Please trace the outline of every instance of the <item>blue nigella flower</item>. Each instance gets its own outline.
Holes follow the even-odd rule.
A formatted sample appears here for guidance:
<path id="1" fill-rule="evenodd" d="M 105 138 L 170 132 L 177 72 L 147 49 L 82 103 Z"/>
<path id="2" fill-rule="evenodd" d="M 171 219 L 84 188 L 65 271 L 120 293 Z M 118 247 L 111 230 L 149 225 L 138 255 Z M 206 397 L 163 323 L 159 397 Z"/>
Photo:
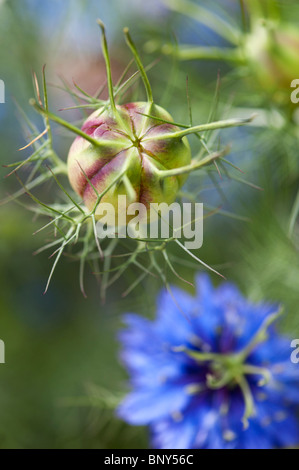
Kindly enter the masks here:
<path id="1" fill-rule="evenodd" d="M 118 408 L 118 415 L 131 425 L 150 425 L 153 447 L 170 449 L 217 448 L 267 448 L 291 446 L 299 443 L 299 426 L 296 417 L 296 408 L 299 403 L 299 364 L 293 364 L 290 359 L 290 340 L 274 331 L 273 323 L 281 312 L 277 306 L 269 304 L 254 304 L 245 299 L 233 284 L 225 283 L 215 290 L 206 274 L 197 278 L 197 293 L 196 298 L 177 288 L 172 289 L 176 302 L 167 291 L 163 291 L 158 298 L 157 320 L 150 321 L 133 314 L 125 315 L 125 321 L 129 328 L 121 332 L 120 338 L 123 345 L 122 358 L 131 376 L 132 391 Z"/>

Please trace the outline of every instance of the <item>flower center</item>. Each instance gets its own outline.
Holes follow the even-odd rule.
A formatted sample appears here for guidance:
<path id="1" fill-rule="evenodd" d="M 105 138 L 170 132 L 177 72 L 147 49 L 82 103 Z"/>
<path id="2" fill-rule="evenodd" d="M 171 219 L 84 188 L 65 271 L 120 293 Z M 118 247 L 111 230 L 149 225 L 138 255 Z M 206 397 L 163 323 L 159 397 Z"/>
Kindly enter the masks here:
<path id="1" fill-rule="evenodd" d="M 144 153 L 144 149 L 142 145 L 141 146 L 142 139 L 139 138 L 135 136 L 134 140 L 133 138 L 130 139 L 134 147 L 136 147 L 139 153 L 140 154 Z"/>
<path id="2" fill-rule="evenodd" d="M 257 386 L 265 386 L 272 378 L 270 371 L 266 368 L 251 364 L 247 361 L 249 356 L 256 347 L 267 339 L 267 328 L 282 314 L 282 309 L 272 314 L 267 317 L 249 343 L 240 351 L 227 354 L 208 352 L 204 352 L 188 349 L 184 346 L 175 348 L 176 352 L 182 351 L 199 363 L 204 365 L 208 368 L 209 372 L 206 376 L 206 387 L 210 389 L 220 389 L 224 387 L 239 387 L 244 400 L 244 412 L 242 421 L 245 429 L 248 427 L 248 418 L 255 416 L 255 408 L 254 399 L 248 379 L 251 376 L 260 376 Z"/>
<path id="3" fill-rule="evenodd" d="M 143 147 L 141 145 L 141 141 L 140 139 L 136 137 L 134 141 L 133 139 L 132 142 L 133 146 L 134 146 L 139 149 Z"/>

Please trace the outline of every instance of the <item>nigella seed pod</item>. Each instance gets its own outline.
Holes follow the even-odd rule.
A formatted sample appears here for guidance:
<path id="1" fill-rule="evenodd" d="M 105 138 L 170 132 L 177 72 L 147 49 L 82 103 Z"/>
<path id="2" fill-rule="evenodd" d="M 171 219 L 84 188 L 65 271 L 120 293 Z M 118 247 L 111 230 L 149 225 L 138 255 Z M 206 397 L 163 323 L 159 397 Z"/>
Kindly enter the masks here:
<path id="1" fill-rule="evenodd" d="M 110 62 L 104 26 L 102 22 L 98 21 L 102 31 L 102 47 L 106 65 L 109 94 L 109 103 L 97 110 L 84 122 L 81 135 L 75 139 L 70 149 L 68 159 L 68 174 L 71 185 L 76 192 L 83 200 L 88 210 L 94 213 L 95 218 L 100 218 L 99 195 L 101 203 L 108 203 L 112 205 L 111 222 L 112 226 L 119 211 L 127 213 L 128 206 L 132 203 L 142 203 L 148 215 L 151 203 L 162 203 L 170 204 L 175 200 L 179 189 L 186 179 L 185 174 L 164 174 L 170 171 L 191 165 L 191 151 L 186 137 L 180 134 L 180 129 L 175 125 L 169 113 L 158 105 L 154 104 L 150 84 L 136 49 L 126 27 L 124 31 L 128 45 L 132 51 L 147 93 L 147 102 L 138 102 L 121 105 L 116 105 L 112 82 Z M 109 213 L 105 220 L 109 220 Z M 123 219 L 128 221 L 130 217 Z"/>
<path id="2" fill-rule="evenodd" d="M 41 230 L 51 225 L 55 229 L 55 240 L 42 247 L 40 251 L 53 247 L 55 258 L 46 286 L 46 292 L 56 267 L 63 253 L 74 244 L 82 244 L 82 250 L 75 254 L 80 260 L 80 287 L 84 297 L 84 268 L 87 261 L 94 263 L 96 273 L 101 270 L 99 263 L 103 261 L 103 276 L 101 280 L 101 297 L 104 302 L 107 287 L 115 282 L 132 263 L 145 271 L 123 295 L 128 294 L 153 269 L 165 282 L 165 277 L 155 256 L 155 252 L 163 253 L 163 258 L 173 273 L 177 274 L 167 253 L 168 244 L 173 242 L 204 266 L 219 274 L 190 252 L 189 248 L 174 237 L 163 234 L 162 239 L 156 238 L 155 234 L 148 236 L 146 223 L 158 217 L 161 212 L 168 211 L 189 174 L 215 162 L 228 152 L 228 147 L 215 151 L 207 146 L 203 132 L 210 132 L 214 130 L 246 125 L 252 118 L 222 120 L 194 125 L 175 122 L 167 111 L 154 103 L 151 87 L 144 68 L 127 29 L 123 30 L 139 71 L 126 80 L 127 68 L 114 88 L 112 82 L 110 62 L 104 24 L 98 21 L 102 31 L 102 48 L 106 66 L 109 99 L 105 101 L 89 95 L 75 85 L 80 93 L 76 95 L 79 100 L 84 100 L 87 104 L 74 107 L 91 107 L 95 110 L 80 128 L 49 111 L 45 71 L 43 67 L 43 100 L 39 88 L 37 78 L 34 74 L 37 101 L 34 97 L 29 102 L 43 118 L 44 130 L 37 136 L 33 133 L 32 140 L 24 149 L 33 144 L 38 147 L 30 157 L 20 163 L 14 164 L 14 173 L 24 165 L 37 161 L 34 172 L 40 168 L 45 160 L 49 163 L 47 172 L 43 171 L 25 186 L 20 180 L 24 190 L 40 207 L 38 212 L 47 215 L 51 214 L 52 219 Z M 53 148 L 53 137 L 50 120 L 77 135 L 69 151 L 67 166 Z M 46 204 L 38 199 L 30 190 L 52 178 L 67 200 L 61 203 Z M 138 72 L 141 76 L 148 100 L 124 104 L 115 101 L 134 78 Z M 117 253 L 116 258 L 126 256 L 126 262 L 120 261 L 115 268 L 110 266 L 112 255 L 124 234 L 136 241 L 136 248 L 125 254 Z M 200 137 L 202 148 L 192 159 L 187 135 L 195 134 Z M 59 177 L 67 175 L 76 195 L 63 185 Z M 136 258 L 147 254 L 150 263 L 147 269 Z M 109 225 L 107 232 L 99 234 L 96 219 L 101 221 L 104 228 Z M 148 249 L 149 238 L 154 238 L 154 250 Z M 106 240 L 112 232 L 114 240 Z M 118 271 L 110 278 L 110 271 Z M 56 237 L 58 230 L 62 237 Z M 107 248 L 102 249 L 102 241 Z M 123 230 L 113 231 L 119 227 Z"/>
<path id="3" fill-rule="evenodd" d="M 76 192 L 83 200 L 88 210 L 92 211 L 97 201 L 97 193 L 100 194 L 124 172 L 127 178 L 120 178 L 118 184 L 113 185 L 102 197 L 101 202 L 112 204 L 116 215 L 118 212 L 118 195 L 126 195 L 127 205 L 133 202 L 141 202 L 148 210 L 151 202 L 158 203 L 164 202 L 170 205 L 175 199 L 178 191 L 186 179 L 186 175 L 182 174 L 161 178 L 158 171 L 176 169 L 190 164 L 191 158 L 191 151 L 186 137 L 168 138 L 171 133 L 178 132 L 179 128 L 170 123 L 172 119 L 168 112 L 155 104 L 143 102 L 135 102 L 116 107 L 118 117 L 114 117 L 110 109 L 106 110 L 100 109 L 94 112 L 83 124 L 82 131 L 97 141 L 97 147 L 82 137 L 77 137 L 70 148 L 68 159 L 68 173 L 71 185 Z M 95 214 L 97 218 L 97 209 Z"/>
<path id="4" fill-rule="evenodd" d="M 127 28 L 124 29 L 125 37 L 134 57 L 146 90 L 147 101 L 116 105 L 104 25 L 98 21 L 102 31 L 102 47 L 106 65 L 109 96 L 109 102 L 104 104 L 85 121 L 81 130 L 71 128 L 78 136 L 71 146 L 68 157 L 68 176 L 73 189 L 83 200 L 87 209 L 99 220 L 103 215 L 101 203 L 109 203 L 113 209 L 110 214 L 105 214 L 105 223 L 114 226 L 120 212 L 128 214 L 128 206 L 133 203 L 141 203 L 146 210 L 138 216 L 149 222 L 150 203 L 163 204 L 164 208 L 173 203 L 188 174 L 198 168 L 210 163 L 223 153 L 210 154 L 203 160 L 191 159 L 191 152 L 186 135 L 213 129 L 245 124 L 252 119 L 222 121 L 191 127 L 177 125 L 167 111 L 154 103 L 150 84 L 134 44 Z M 127 224 L 131 217 L 127 215 L 122 220 Z"/>
<path id="5" fill-rule="evenodd" d="M 290 95 L 290 87 L 292 80 L 299 77 L 299 36 L 298 31 L 284 25 L 262 19 L 257 19 L 253 24 L 251 33 L 247 37 L 245 44 L 245 51 L 259 85 L 272 94 L 273 98 L 276 102 L 291 104 Z"/>

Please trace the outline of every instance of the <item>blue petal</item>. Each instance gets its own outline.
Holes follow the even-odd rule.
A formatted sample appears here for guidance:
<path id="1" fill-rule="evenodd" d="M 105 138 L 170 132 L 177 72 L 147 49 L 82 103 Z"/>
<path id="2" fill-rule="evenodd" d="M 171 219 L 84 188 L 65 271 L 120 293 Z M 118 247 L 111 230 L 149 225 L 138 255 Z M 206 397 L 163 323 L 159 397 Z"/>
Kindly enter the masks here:
<path id="1" fill-rule="evenodd" d="M 206 442 L 210 432 L 217 420 L 217 413 L 213 410 L 211 410 L 208 403 L 203 400 L 200 401 L 200 406 L 188 408 L 180 420 L 175 420 L 170 417 L 168 419 L 158 420 L 151 425 L 152 437 L 152 443 L 155 448 L 168 449 L 183 449 L 202 448 Z"/>
<path id="2" fill-rule="evenodd" d="M 165 387 L 143 389 L 134 391 L 128 395 L 118 409 L 118 415 L 129 423 L 137 425 L 148 424 L 158 419 L 163 419 L 163 417 L 182 411 L 190 399 L 190 397 L 187 393 L 183 393 L 181 386 L 163 386 Z"/>
<path id="3" fill-rule="evenodd" d="M 180 422 L 175 422 L 170 419 L 166 420 L 162 420 L 155 423 L 151 426 L 152 442 L 152 446 L 157 449 L 191 449 L 194 440 L 194 436 L 196 431 L 194 422 L 190 419 L 185 419 Z"/>

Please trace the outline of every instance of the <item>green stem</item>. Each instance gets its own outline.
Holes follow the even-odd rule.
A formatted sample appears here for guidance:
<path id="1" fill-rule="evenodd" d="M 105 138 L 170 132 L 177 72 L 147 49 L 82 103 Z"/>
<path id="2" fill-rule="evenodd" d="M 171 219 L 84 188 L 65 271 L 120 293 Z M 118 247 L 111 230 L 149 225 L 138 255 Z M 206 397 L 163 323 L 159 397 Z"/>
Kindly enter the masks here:
<path id="1" fill-rule="evenodd" d="M 136 47 L 130 35 L 129 30 L 127 27 L 123 29 L 126 40 L 126 41 L 131 50 L 134 57 L 139 70 L 146 90 L 147 98 L 150 103 L 153 103 L 153 97 L 151 88 L 150 83 L 147 76 L 139 55 L 137 51 Z"/>
<path id="2" fill-rule="evenodd" d="M 247 2 L 247 6 L 252 24 L 254 21 L 258 21 L 263 18 L 279 21 L 281 20 L 281 13 L 279 3 L 275 0 L 265 0 L 262 2 L 259 0 L 251 0 Z"/>
<path id="3" fill-rule="evenodd" d="M 77 127 L 57 116 L 51 112 L 46 110 L 38 104 L 35 100 L 36 99 L 30 99 L 29 102 L 38 112 L 44 116 L 48 116 L 49 119 L 53 121 L 72 132 L 88 141 L 93 145 L 97 147 L 102 147 L 103 145 L 107 145 L 108 141 L 105 141 L 105 144 L 101 144 L 101 142 L 93 138 L 87 134 Z"/>
<path id="4" fill-rule="evenodd" d="M 85 215 L 81 221 L 82 224 L 86 219 L 87 219 L 93 215 L 97 214 L 96 213 L 97 208 L 105 194 L 115 185 L 124 177 L 127 170 L 126 169 L 121 172 L 101 193 L 99 193 L 88 177 L 87 175 L 81 166 L 80 167 L 80 168 L 89 185 L 91 186 L 95 193 L 97 197 L 97 199 L 93 208 L 91 212 L 90 213 Z"/>
<path id="5" fill-rule="evenodd" d="M 255 415 L 255 406 L 254 401 L 250 387 L 245 377 L 244 376 L 240 376 L 235 379 L 240 387 L 244 399 L 245 407 L 244 414 L 242 420 L 244 427 L 244 429 L 247 429 L 249 425 L 248 421 L 248 417 L 249 418 Z"/>
<path id="6" fill-rule="evenodd" d="M 148 138 L 144 138 L 143 141 L 152 140 L 161 140 L 174 138 L 175 139 L 179 139 L 187 135 L 195 133 L 200 132 L 219 129 L 223 128 L 227 128 L 241 126 L 245 125 L 249 123 L 253 120 L 255 116 L 250 116 L 252 117 L 241 119 L 231 119 L 204 124 L 192 127 L 179 131 L 167 134 L 160 134 L 154 137 Z"/>
<path id="7" fill-rule="evenodd" d="M 109 272 L 112 259 L 112 256 L 113 252 L 117 245 L 118 241 L 116 238 L 111 240 L 111 242 L 108 247 L 105 251 L 104 256 L 104 271 L 100 288 L 100 295 L 102 303 L 102 304 L 105 303 L 106 297 L 106 291 L 108 286 L 109 276 Z"/>
<path id="8" fill-rule="evenodd" d="M 56 166 L 56 170 L 58 170 L 58 172 L 67 175 L 68 173 L 67 164 L 62 160 L 60 158 L 52 148 L 50 152 L 50 157 L 52 160 L 52 161 Z"/>
<path id="9" fill-rule="evenodd" d="M 219 362 L 223 361 L 224 355 L 223 355 L 216 353 L 208 353 L 196 351 L 189 349 L 184 346 L 176 346 L 178 347 L 174 347 L 171 349 L 175 352 L 183 352 L 197 361 L 201 362 L 210 361 L 219 361 Z"/>
<path id="10" fill-rule="evenodd" d="M 46 110 L 48 111 L 48 98 L 46 82 L 45 68 L 45 64 L 43 67 L 42 77 L 43 75 L 43 83 L 44 101 L 44 105 Z M 46 127 L 48 135 L 49 142 L 51 147 L 52 147 L 52 134 L 49 120 L 48 116 L 44 116 L 45 120 Z"/>
<path id="11" fill-rule="evenodd" d="M 299 212 L 299 189 L 294 203 L 294 204 L 292 208 L 291 213 L 289 224 L 288 232 L 288 236 L 291 237 L 293 233 L 295 225 Z"/>
<path id="12" fill-rule="evenodd" d="M 106 66 L 107 79 L 108 85 L 110 104 L 114 115 L 117 116 L 117 111 L 114 98 L 114 91 L 113 87 L 111 71 L 111 67 L 109 55 L 107 42 L 104 23 L 99 19 L 98 18 L 97 22 L 101 29 L 102 33 L 102 49 Z"/>
<path id="13" fill-rule="evenodd" d="M 204 267 L 218 275 L 222 278 L 225 279 L 225 277 L 217 271 L 208 265 L 195 255 L 189 250 L 177 239 L 175 239 L 175 242 L 191 257 L 204 266 Z"/>
<path id="14" fill-rule="evenodd" d="M 267 330 L 271 324 L 275 322 L 283 313 L 283 309 L 281 307 L 278 311 L 266 317 L 266 318 L 263 322 L 255 335 L 245 348 L 238 354 L 243 361 L 248 357 L 256 346 L 265 340 Z"/>
<path id="15" fill-rule="evenodd" d="M 48 291 L 49 286 L 54 272 L 60 258 L 63 252 L 65 247 L 75 236 L 75 234 L 72 235 L 73 231 L 74 231 L 74 227 L 71 227 L 67 233 L 64 241 L 59 249 L 53 265 L 48 278 L 45 289 L 44 294 Z"/>
<path id="16" fill-rule="evenodd" d="M 244 364 L 242 368 L 243 371 L 245 375 L 259 375 L 263 377 L 258 383 L 259 386 L 263 386 L 270 382 L 272 378 L 271 372 L 267 369 L 262 367 L 255 366 L 248 364 Z"/>
<path id="17" fill-rule="evenodd" d="M 131 60 L 125 68 L 123 72 L 117 82 L 115 86 L 115 89 L 118 90 L 121 85 L 134 61 L 134 59 L 131 59 Z"/>
<path id="18" fill-rule="evenodd" d="M 235 48 L 205 46 L 182 45 L 175 47 L 170 44 L 165 44 L 162 48 L 162 52 L 166 55 L 174 55 L 177 59 L 185 61 L 190 60 L 220 60 L 232 62 L 241 65 L 245 65 L 247 62 L 242 53 L 242 51 L 239 47 Z"/>
<path id="19" fill-rule="evenodd" d="M 231 371 L 227 370 L 221 377 L 216 379 L 212 374 L 208 374 L 207 377 L 207 385 L 210 389 L 214 389 L 216 390 L 222 388 L 230 383 L 234 377 L 233 373 Z"/>
<path id="20" fill-rule="evenodd" d="M 197 162 L 194 162 L 189 165 L 169 170 L 157 170 L 158 175 L 162 178 L 180 175 L 182 174 L 189 173 L 193 171 L 201 168 L 204 166 L 209 164 L 215 160 L 223 156 L 227 153 L 228 149 L 225 149 L 221 152 L 217 152 L 209 155 L 203 159 Z"/>

